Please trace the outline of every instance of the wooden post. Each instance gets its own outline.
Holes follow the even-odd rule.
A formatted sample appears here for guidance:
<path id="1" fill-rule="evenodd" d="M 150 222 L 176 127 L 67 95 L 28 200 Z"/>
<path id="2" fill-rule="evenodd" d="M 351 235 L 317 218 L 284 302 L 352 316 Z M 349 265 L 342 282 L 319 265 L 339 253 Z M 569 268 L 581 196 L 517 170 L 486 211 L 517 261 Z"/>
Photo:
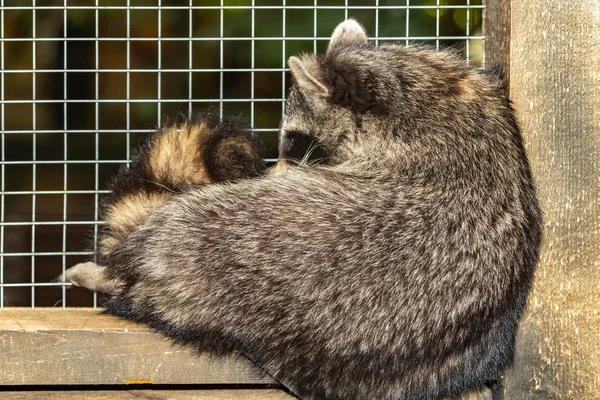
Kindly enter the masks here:
<path id="1" fill-rule="evenodd" d="M 600 0 L 510 0 L 510 26 L 502 40 L 510 40 L 509 63 L 511 96 L 522 126 L 545 217 L 545 240 L 526 317 L 521 326 L 515 363 L 505 380 L 507 399 L 600 399 Z M 503 0 L 488 0 L 489 12 L 508 2 Z M 486 49 L 503 48 L 502 41 L 496 45 L 486 40 Z M 488 14 L 486 26 L 490 29 L 495 23 Z M 486 61 L 497 56 L 486 53 Z"/>
<path id="2" fill-rule="evenodd" d="M 485 7 L 483 19 L 483 30 L 485 34 L 484 57 L 484 65 L 488 70 L 498 66 L 502 68 L 508 83 L 510 79 L 510 37 L 511 25 L 510 0 L 489 0 L 485 2 Z"/>

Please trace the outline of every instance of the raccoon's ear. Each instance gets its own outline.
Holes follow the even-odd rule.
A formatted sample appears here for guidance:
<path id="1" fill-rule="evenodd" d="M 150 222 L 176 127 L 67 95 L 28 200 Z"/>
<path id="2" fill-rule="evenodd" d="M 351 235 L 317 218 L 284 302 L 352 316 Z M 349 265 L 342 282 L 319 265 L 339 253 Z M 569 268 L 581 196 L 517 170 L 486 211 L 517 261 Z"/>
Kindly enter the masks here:
<path id="1" fill-rule="evenodd" d="M 368 44 L 368 38 L 365 30 L 355 19 L 348 19 L 337 26 L 332 35 L 327 51 L 329 51 L 333 48 L 339 46 L 363 46 Z"/>
<path id="2" fill-rule="evenodd" d="M 323 81 L 320 72 L 319 62 L 314 54 L 306 54 L 299 57 L 293 56 L 289 58 L 288 65 L 295 80 L 303 92 L 307 92 L 320 98 L 325 98 L 329 96 L 329 91 Z"/>

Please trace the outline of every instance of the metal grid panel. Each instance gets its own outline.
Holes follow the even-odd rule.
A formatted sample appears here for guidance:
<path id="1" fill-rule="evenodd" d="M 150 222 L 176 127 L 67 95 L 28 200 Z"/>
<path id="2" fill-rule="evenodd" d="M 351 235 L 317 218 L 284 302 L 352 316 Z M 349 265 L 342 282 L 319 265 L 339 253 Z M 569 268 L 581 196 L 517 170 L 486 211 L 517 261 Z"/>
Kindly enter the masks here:
<path id="1" fill-rule="evenodd" d="M 480 64 L 483 38 L 480 27 L 483 6 L 481 0 L 312 0 L 216 0 L 212 1 L 180 0 L 0 0 L 0 153 L 0 306 L 97 306 L 97 297 L 79 290 L 65 291 L 71 284 L 49 281 L 70 265 L 93 257 L 99 225 L 98 203 L 107 192 L 103 183 L 122 165 L 129 162 L 132 146 L 164 121 L 164 116 L 211 107 L 223 114 L 242 114 L 262 137 L 273 160 L 276 156 L 276 136 L 289 78 L 286 73 L 286 58 L 303 51 L 324 52 L 330 32 L 341 21 L 352 16 L 364 24 L 376 45 L 386 41 L 410 43 L 421 42 L 437 47 L 452 46 L 461 50 L 467 59 Z"/>

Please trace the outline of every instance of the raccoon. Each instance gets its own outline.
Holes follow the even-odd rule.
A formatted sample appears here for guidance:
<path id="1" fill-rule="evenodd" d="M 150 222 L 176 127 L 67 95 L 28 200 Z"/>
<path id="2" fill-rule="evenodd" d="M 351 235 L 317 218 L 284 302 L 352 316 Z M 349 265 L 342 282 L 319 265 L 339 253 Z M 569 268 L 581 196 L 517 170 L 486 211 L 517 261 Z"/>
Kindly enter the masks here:
<path id="1" fill-rule="evenodd" d="M 120 242 L 147 220 L 154 210 L 179 193 L 193 189 L 203 185 L 220 182 L 233 182 L 240 179 L 256 177 L 265 173 L 262 142 L 251 132 L 241 119 L 229 117 L 222 120 L 213 112 L 197 112 L 190 119 L 182 115 L 176 121 L 166 121 L 165 127 L 156 131 L 133 156 L 131 165 L 121 167 L 118 173 L 109 183 L 110 194 L 100 205 L 100 215 L 106 223 L 99 233 L 97 257 L 100 264 L 119 246 Z M 104 294 L 118 294 L 127 286 L 120 276 L 109 277 L 105 267 L 87 261 L 70 268 L 55 280 L 69 280 L 76 286 L 81 286 Z"/>
<path id="2" fill-rule="evenodd" d="M 456 55 L 424 48 L 387 44 L 377 47 L 370 44 L 362 26 L 350 19 L 336 27 L 325 55 L 306 54 L 288 59 L 293 81 L 280 130 L 281 161 L 273 174 L 226 183 L 191 179 L 196 167 L 207 171 L 207 163 L 184 162 L 172 155 L 161 160 L 165 173 L 148 179 L 160 184 L 172 180 L 187 183 L 178 192 L 152 202 L 152 212 L 145 212 L 122 231 L 109 225 L 108 253 L 102 257 L 105 279 L 121 282 L 105 304 L 108 313 L 145 323 L 180 343 L 217 354 L 242 353 L 302 399 L 398 399 L 421 400 L 457 397 L 496 381 L 514 358 L 515 336 L 532 282 L 542 235 L 540 210 L 520 130 L 500 77 L 470 67 Z M 321 165 L 287 162 L 297 138 L 310 138 L 328 157 Z M 150 193 L 164 194 L 134 172 L 118 177 L 113 186 L 127 188 L 115 197 L 120 198 L 133 191 L 146 199 Z M 151 160 L 156 156 L 150 145 L 140 159 Z"/>

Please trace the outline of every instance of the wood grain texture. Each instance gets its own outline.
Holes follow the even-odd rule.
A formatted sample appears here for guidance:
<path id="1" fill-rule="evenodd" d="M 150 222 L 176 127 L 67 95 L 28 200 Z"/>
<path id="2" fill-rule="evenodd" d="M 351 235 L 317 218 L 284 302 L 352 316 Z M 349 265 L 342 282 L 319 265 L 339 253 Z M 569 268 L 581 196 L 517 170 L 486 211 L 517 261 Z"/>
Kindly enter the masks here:
<path id="1" fill-rule="evenodd" d="M 174 347 L 168 340 L 144 327 L 108 316 L 91 309 L 30 309 L 6 308 L 0 310 L 0 385 L 105 384 L 149 383 L 160 384 L 218 384 L 271 383 L 272 381 L 244 359 L 211 357 L 205 354 L 197 354 L 186 348 Z"/>
<path id="2" fill-rule="evenodd" d="M 511 94 L 522 125 L 545 217 L 545 238 L 526 319 L 521 325 L 516 362 L 506 381 L 508 399 L 600 399 L 600 0 L 565 1 L 561 0 L 512 0 Z"/>
<path id="3" fill-rule="evenodd" d="M 0 395 L 3 400 L 29 400 L 42 398 L 46 400 L 114 400 L 112 399 L 133 400 L 145 399 L 150 400 L 292 400 L 293 397 L 279 390 L 129 390 L 125 391 L 73 391 L 51 392 L 35 392 L 31 391 L 17 392 L 5 392 Z"/>
<path id="4" fill-rule="evenodd" d="M 496 66 L 501 66 L 509 83 L 510 79 L 510 50 L 511 28 L 511 0 L 485 0 L 485 5 L 483 23 L 483 31 L 485 36 L 484 51 L 484 66 L 489 69 L 493 68 Z"/>

